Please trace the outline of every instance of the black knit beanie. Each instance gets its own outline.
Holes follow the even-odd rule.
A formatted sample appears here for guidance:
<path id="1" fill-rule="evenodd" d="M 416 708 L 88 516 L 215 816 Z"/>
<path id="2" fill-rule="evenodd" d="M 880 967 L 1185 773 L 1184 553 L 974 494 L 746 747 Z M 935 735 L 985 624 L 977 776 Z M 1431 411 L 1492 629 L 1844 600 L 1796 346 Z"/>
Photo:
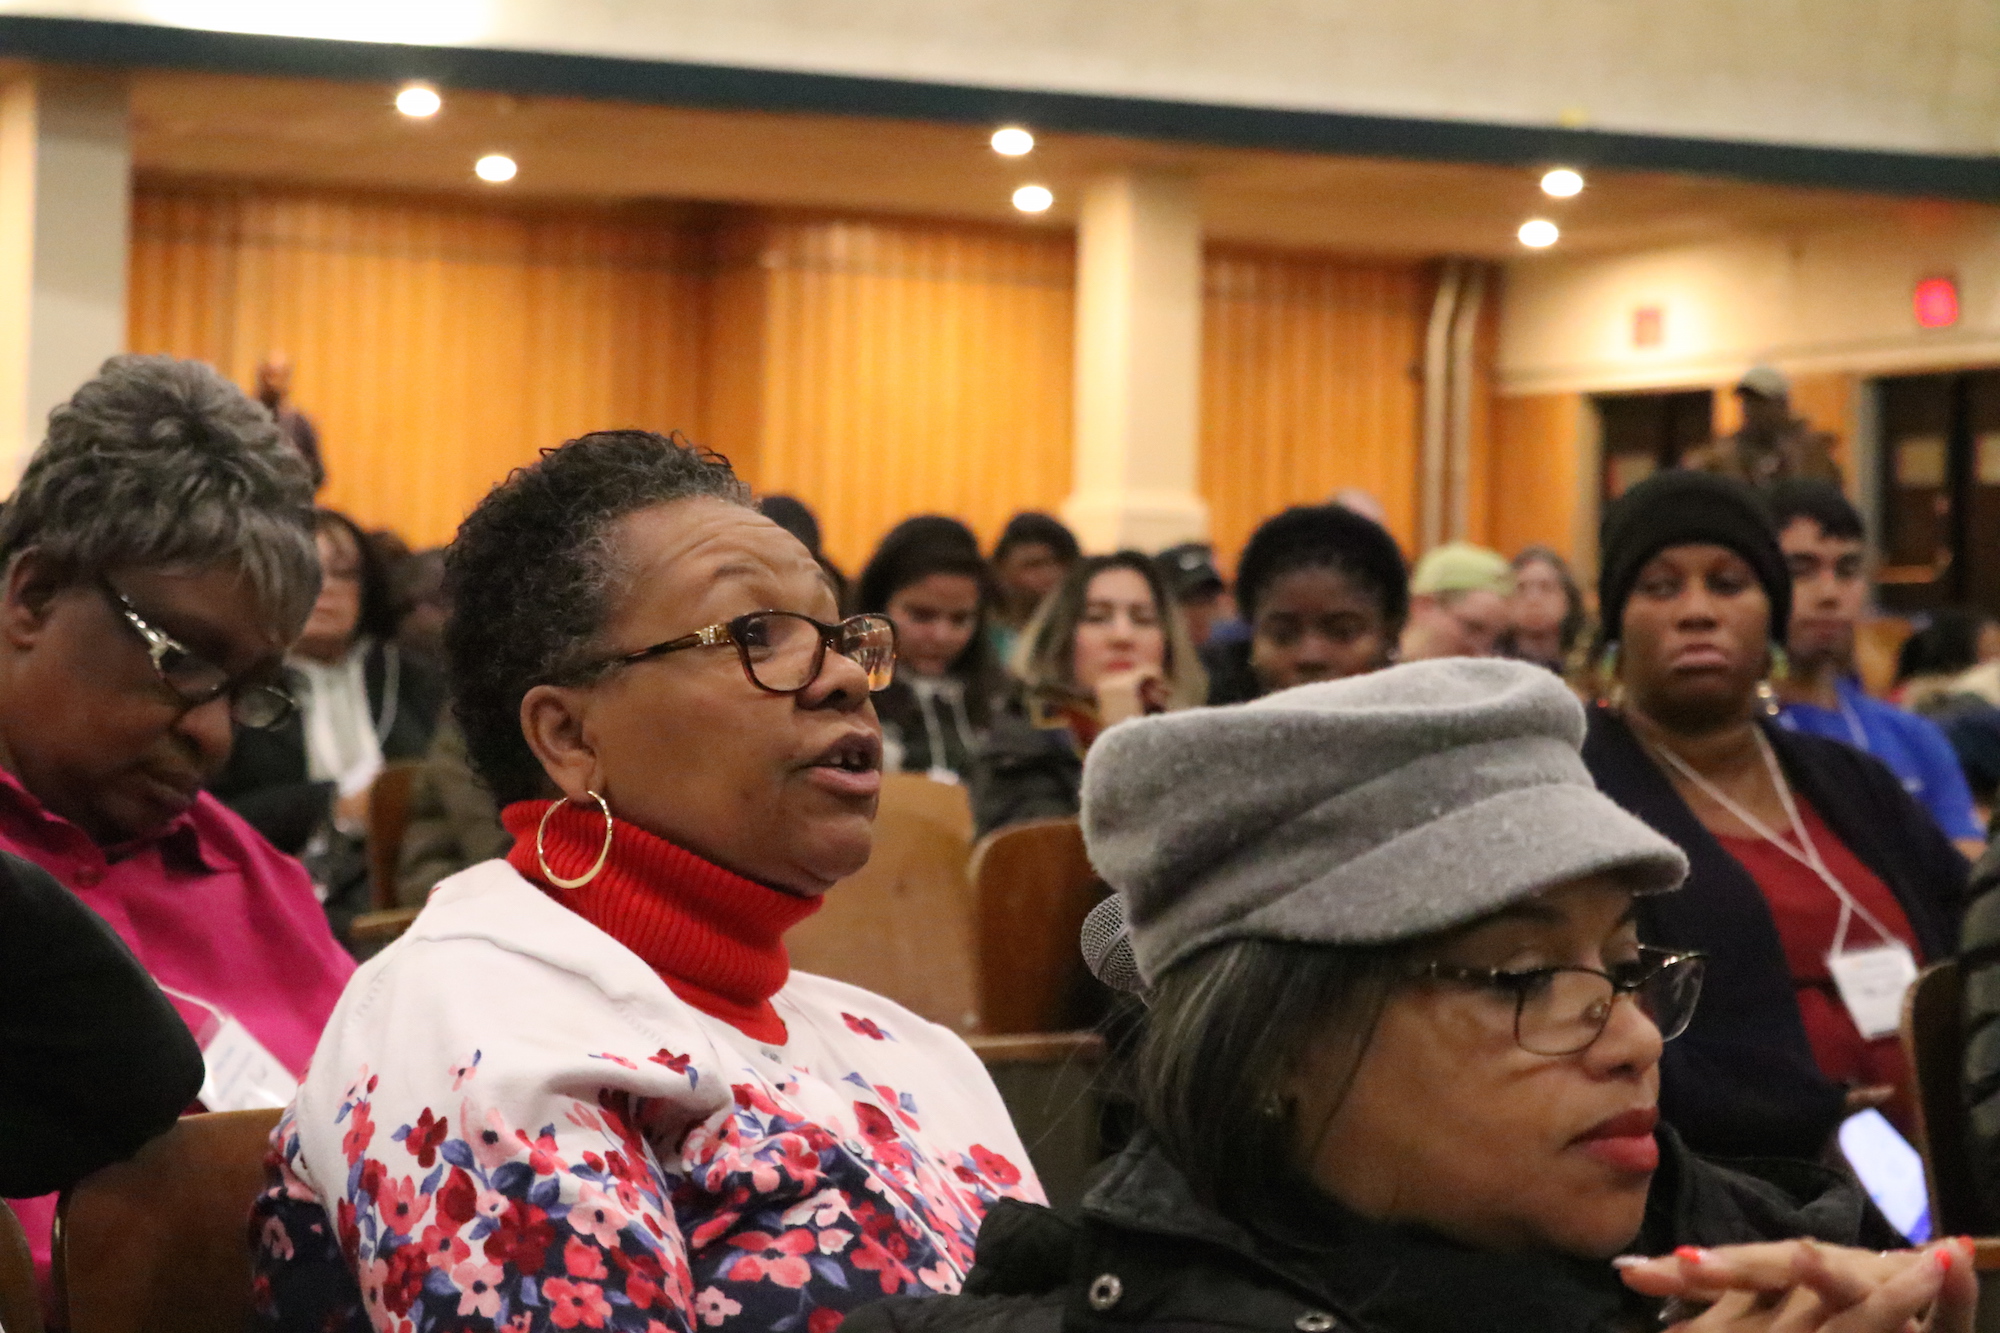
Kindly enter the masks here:
<path id="1" fill-rule="evenodd" d="M 1791 606 L 1791 575 L 1764 505 L 1754 490 L 1736 479 L 1699 471 L 1673 470 L 1653 475 L 1630 489 L 1606 509 L 1600 531 L 1599 600 L 1603 642 L 1614 643 L 1620 638 L 1624 608 L 1643 566 L 1660 551 L 1678 545 L 1711 544 L 1731 549 L 1749 564 L 1770 602 L 1770 638 L 1777 643 L 1785 642 Z"/>

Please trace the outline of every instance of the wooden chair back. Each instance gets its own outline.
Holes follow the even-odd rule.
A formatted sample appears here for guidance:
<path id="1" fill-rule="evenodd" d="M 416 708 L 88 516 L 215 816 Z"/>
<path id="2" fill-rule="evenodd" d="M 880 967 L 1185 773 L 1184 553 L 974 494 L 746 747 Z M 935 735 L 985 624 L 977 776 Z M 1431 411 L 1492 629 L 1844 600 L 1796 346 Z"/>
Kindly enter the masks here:
<path id="1" fill-rule="evenodd" d="M 25 1232 L 17 1216 L 4 1200 L 0 1200 L 0 1328 L 9 1333 L 41 1333 L 42 1324 L 39 1294 L 33 1260 Z"/>
<path id="2" fill-rule="evenodd" d="M 53 1256 L 57 1290 L 68 1333 L 240 1333 L 249 1316 L 251 1296 L 250 1210 L 265 1181 L 263 1163 L 280 1111 L 254 1110 L 187 1116 L 128 1161 L 103 1168 L 64 1193 L 59 1211 Z"/>
<path id="3" fill-rule="evenodd" d="M 414 760 L 386 765 L 377 776 L 368 794 L 366 836 L 372 905 L 377 911 L 397 907 L 397 871 L 400 850 L 408 824 L 411 796 L 422 764 Z"/>
<path id="4" fill-rule="evenodd" d="M 1926 967 L 1905 997 L 1900 1037 L 1916 1089 L 1918 1148 L 1924 1159 L 1934 1236 L 1969 1235 L 1985 1230 L 1982 1204 L 1976 1187 L 1969 1141 L 1970 1123 L 1963 1088 L 1962 982 L 1957 961 L 1949 960 Z"/>
<path id="5" fill-rule="evenodd" d="M 1096 984 L 1081 959 L 1079 936 L 1084 918 L 1104 893 L 1086 854 L 1078 820 L 1072 818 L 1033 821 L 1000 829 L 983 838 L 973 852 L 970 872 L 978 908 L 979 1008 L 986 1033 L 1053 1033 L 1086 1025 L 1091 1019 L 1080 1001 Z"/>
<path id="6" fill-rule="evenodd" d="M 973 901 L 966 873 L 973 821 L 964 787 L 936 782 L 918 773 L 885 776 L 875 827 L 873 852 L 866 867 L 828 892 L 821 910 L 789 932 L 785 941 L 795 969 L 853 983 L 892 999 L 928 1019 L 964 1033 L 979 1029 Z"/>
<path id="7" fill-rule="evenodd" d="M 1081 1201 L 1090 1173 L 1104 1155 L 1103 1128 L 1104 1090 L 1100 1076 L 1107 1057 L 1106 1040 L 1095 1031 L 1012 1035 L 973 1035 L 968 1042 L 986 1065 L 1052 1206 L 1065 1209 Z"/>

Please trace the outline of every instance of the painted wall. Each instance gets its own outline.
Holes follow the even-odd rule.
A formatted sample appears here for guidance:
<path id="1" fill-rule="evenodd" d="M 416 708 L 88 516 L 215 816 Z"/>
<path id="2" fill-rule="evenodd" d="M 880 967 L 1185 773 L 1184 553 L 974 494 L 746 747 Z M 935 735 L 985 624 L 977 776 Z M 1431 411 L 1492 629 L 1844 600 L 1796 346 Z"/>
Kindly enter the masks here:
<path id="1" fill-rule="evenodd" d="M 1912 202 L 1900 226 L 1850 229 L 1831 217 L 1825 227 L 1807 231 L 1752 235 L 1633 254 L 1567 259 L 1551 254 L 1509 264 L 1498 361 L 1502 393 L 1601 391 L 1729 382 L 1748 365 L 1765 360 L 1791 372 L 1872 373 L 2000 361 L 2000 209 Z M 1920 329 L 1912 311 L 1912 288 L 1924 277 L 1943 274 L 1957 277 L 1961 307 L 1959 322 L 1949 329 Z M 1646 306 L 1660 311 L 1662 340 L 1654 347 L 1635 345 L 1635 314 Z"/>
<path id="2" fill-rule="evenodd" d="M 440 0 L 394 5 L 371 0 L 3 0 L 0 13 L 117 20 L 258 33 L 442 45 L 490 46 L 1000 87 L 1524 125 L 1580 124 L 1639 133 L 1946 153 L 1982 153 L 2000 145 L 2000 14 L 1985 0 L 1685 0 L 1665 5 L 1592 0 L 1407 0 L 1391 5 L 1352 0 L 864 0 L 837 5 L 795 0 Z"/>

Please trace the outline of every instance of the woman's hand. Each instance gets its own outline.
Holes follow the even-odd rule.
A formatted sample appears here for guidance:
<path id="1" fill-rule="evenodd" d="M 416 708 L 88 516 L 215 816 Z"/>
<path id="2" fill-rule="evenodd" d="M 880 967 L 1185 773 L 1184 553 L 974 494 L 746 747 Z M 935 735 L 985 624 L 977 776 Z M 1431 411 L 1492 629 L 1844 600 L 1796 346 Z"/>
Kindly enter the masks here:
<path id="1" fill-rule="evenodd" d="M 1910 1333 L 1972 1333 L 1977 1294 L 1971 1241 L 1956 1239 L 1923 1249 L 1874 1253 L 1805 1240 L 1698 1250 L 1686 1247 L 1671 1256 L 1619 1263 L 1622 1278 L 1635 1291 L 1703 1308 L 1671 1326 L 1688 1333 Z"/>
<path id="2" fill-rule="evenodd" d="M 1096 687 L 1098 713 L 1102 725 L 1109 726 L 1133 717 L 1164 711 L 1171 691 L 1157 668 L 1143 667 L 1100 678 Z"/>

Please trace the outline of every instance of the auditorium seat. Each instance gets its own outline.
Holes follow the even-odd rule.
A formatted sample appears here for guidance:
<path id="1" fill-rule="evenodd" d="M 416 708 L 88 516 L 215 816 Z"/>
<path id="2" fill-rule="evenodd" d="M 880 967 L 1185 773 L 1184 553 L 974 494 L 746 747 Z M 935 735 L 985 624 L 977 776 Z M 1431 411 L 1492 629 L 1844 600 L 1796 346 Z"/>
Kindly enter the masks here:
<path id="1" fill-rule="evenodd" d="M 368 793 L 366 837 L 372 907 L 379 911 L 397 906 L 397 871 L 400 849 L 407 829 L 411 796 L 423 764 L 414 760 L 387 764 L 375 778 Z"/>
<path id="2" fill-rule="evenodd" d="M 973 852 L 970 872 L 978 909 L 979 1005 L 984 1031 L 994 1033 L 1049 1033 L 1089 1026 L 1098 1018 L 1108 995 L 1085 970 L 1079 947 L 1081 922 L 1105 891 L 1089 863 L 1077 819 L 1036 820 L 999 829 L 983 838 Z"/>
<path id="3" fill-rule="evenodd" d="M 966 874 L 972 823 L 965 789 L 917 774 L 886 775 L 875 825 L 873 854 L 863 870 L 829 890 L 820 911 L 787 933 L 786 944 L 794 969 L 845 981 L 890 998 L 926 1018 L 964 1033 L 980 1030 L 973 900 Z"/>
<path id="4" fill-rule="evenodd" d="M 251 1287 L 250 1211 L 264 1181 L 263 1162 L 278 1110 L 253 1110 L 188 1116 L 126 1161 L 99 1170 L 62 1195 L 53 1254 L 57 1299 L 68 1333 L 241 1333 L 249 1316 Z"/>

